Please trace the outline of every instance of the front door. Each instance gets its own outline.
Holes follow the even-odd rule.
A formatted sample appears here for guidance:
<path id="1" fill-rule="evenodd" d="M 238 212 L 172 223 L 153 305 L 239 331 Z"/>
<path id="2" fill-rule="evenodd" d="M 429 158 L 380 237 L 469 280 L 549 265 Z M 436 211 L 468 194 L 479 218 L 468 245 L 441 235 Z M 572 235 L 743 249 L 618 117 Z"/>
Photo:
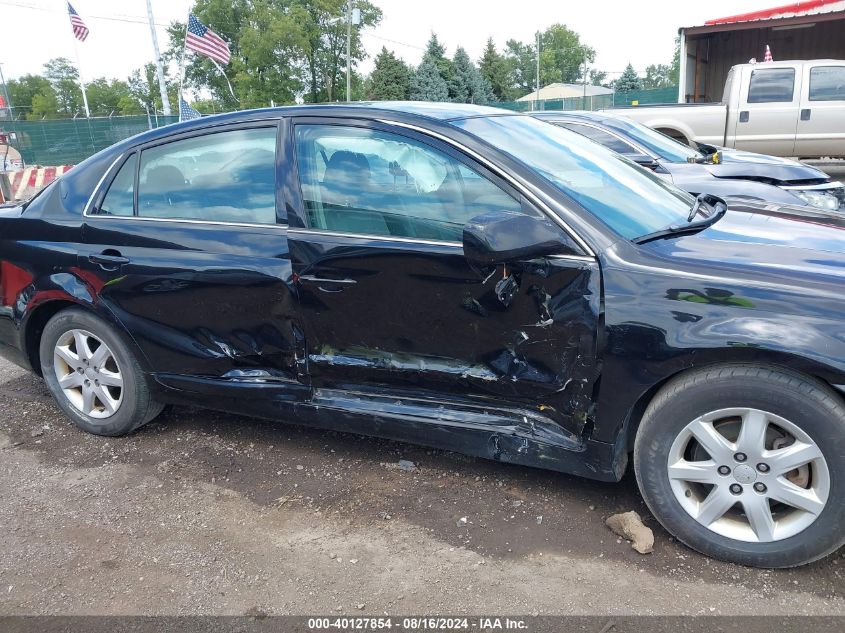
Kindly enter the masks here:
<path id="1" fill-rule="evenodd" d="M 736 124 L 735 146 L 737 149 L 779 156 L 793 156 L 800 98 L 801 74 L 801 65 L 772 66 L 770 62 L 753 66 L 744 67 Z"/>
<path id="2" fill-rule="evenodd" d="M 297 342 L 295 310 L 284 218 L 277 215 L 276 176 L 282 165 L 276 158 L 278 123 L 272 120 L 259 125 L 217 128 L 137 148 L 116 171 L 116 175 L 88 213 L 79 265 L 100 298 L 127 327 L 156 371 L 165 376 L 200 376 L 213 379 L 277 381 L 298 390 Z"/>
<path id="3" fill-rule="evenodd" d="M 289 230 L 291 257 L 300 298 L 309 372 L 314 387 L 410 394 L 444 401 L 473 399 L 540 408 L 550 417 L 569 418 L 585 408 L 594 377 L 600 298 L 599 266 L 574 246 L 557 257 L 515 262 L 489 270 L 473 270 L 462 254 L 462 227 L 468 219 L 489 212 L 541 213 L 507 184 L 454 149 L 430 137 L 385 124 L 317 119 L 297 121 L 290 140 L 296 151 L 299 187 L 292 187 L 299 226 Z"/>

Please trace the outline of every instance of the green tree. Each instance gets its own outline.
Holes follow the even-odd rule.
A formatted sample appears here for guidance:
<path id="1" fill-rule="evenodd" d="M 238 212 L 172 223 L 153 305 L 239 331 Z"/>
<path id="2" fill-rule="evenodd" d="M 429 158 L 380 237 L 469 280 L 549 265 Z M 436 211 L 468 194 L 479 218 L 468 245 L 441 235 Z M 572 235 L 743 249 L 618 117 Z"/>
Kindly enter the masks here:
<path id="1" fill-rule="evenodd" d="M 121 107 L 125 114 L 141 112 L 159 112 L 163 110 L 156 72 L 155 63 L 147 63 L 143 68 L 134 70 L 129 78 L 129 95 L 131 100 L 135 102 L 135 106 L 128 102 Z M 173 112 L 178 112 L 178 81 L 168 77 L 168 69 L 165 65 L 165 82 L 169 101 Z"/>
<path id="2" fill-rule="evenodd" d="M 480 74 L 467 53 L 462 47 L 457 47 L 452 62 L 452 73 L 451 80 L 448 85 L 450 99 L 455 102 L 464 103 L 485 103 L 495 99 L 489 81 Z"/>
<path id="3" fill-rule="evenodd" d="M 346 0 L 295 0 L 291 3 L 293 15 L 299 16 L 297 25 L 304 30 L 305 38 L 304 50 L 305 72 L 309 88 L 306 100 L 314 102 L 341 100 L 346 98 L 346 85 L 345 81 L 347 26 Z M 356 5 L 361 15 L 361 25 L 352 27 L 351 42 L 352 83 L 362 83 L 354 69 L 359 62 L 366 58 L 366 52 L 360 39 L 360 30 L 377 25 L 383 16 L 381 10 L 366 0 L 357 0 Z"/>
<path id="4" fill-rule="evenodd" d="M 589 84 L 597 86 L 603 86 L 607 85 L 607 80 L 608 72 L 600 71 L 592 68 L 589 72 Z"/>
<path id="5" fill-rule="evenodd" d="M 431 59 L 425 58 L 413 73 L 410 80 L 409 96 L 411 100 L 424 101 L 449 101 L 449 91 L 446 83 L 440 74 L 436 65 Z"/>
<path id="6" fill-rule="evenodd" d="M 629 63 L 621 75 L 614 83 L 614 87 L 617 92 L 628 92 L 642 89 L 642 83 L 632 65 Z"/>
<path id="7" fill-rule="evenodd" d="M 670 86 L 679 86 L 680 64 L 680 36 L 675 36 L 673 59 L 670 67 L 669 76 Z"/>
<path id="8" fill-rule="evenodd" d="M 663 64 L 651 65 L 646 67 L 646 74 L 642 81 L 642 85 L 643 89 L 650 89 L 665 88 L 674 85 L 671 78 L 671 66 Z"/>
<path id="9" fill-rule="evenodd" d="M 137 114 L 142 112 L 140 105 L 136 101 L 132 109 L 133 100 L 128 82 L 113 79 L 99 78 L 88 83 L 86 89 L 91 116 L 104 116 L 126 114 Z"/>
<path id="10" fill-rule="evenodd" d="M 303 26 L 309 17 L 300 3 L 277 0 L 197 0 L 192 12 L 230 45 L 231 61 L 223 70 L 233 85 L 236 97 L 232 97 L 226 79 L 209 58 L 189 51 L 185 57 L 185 85 L 190 88 L 208 90 L 214 100 L 227 109 L 266 106 L 273 100 L 277 102 L 291 102 L 302 92 L 303 52 L 308 42 Z M 169 62 L 182 60 L 185 23 L 173 22 L 168 28 L 170 44 L 163 58 Z"/>
<path id="11" fill-rule="evenodd" d="M 14 117 L 27 117 L 32 113 L 33 99 L 38 95 L 46 96 L 44 95 L 54 94 L 53 88 L 48 80 L 42 76 L 37 75 L 27 74 L 17 79 L 13 79 L 7 82 L 7 86 L 14 111 Z"/>
<path id="12" fill-rule="evenodd" d="M 479 70 L 481 74 L 489 83 L 493 94 L 497 100 L 509 100 L 512 92 L 511 83 L 511 72 L 507 59 L 497 51 L 494 42 L 492 38 L 488 38 L 485 48 L 479 63 Z"/>
<path id="13" fill-rule="evenodd" d="M 383 47 L 380 53 L 375 59 L 375 65 L 369 79 L 368 87 L 366 91 L 367 99 L 374 100 L 402 100 L 408 98 L 410 83 L 410 68 L 392 52 Z"/>
<path id="14" fill-rule="evenodd" d="M 452 77 L 452 62 L 446 56 L 446 48 L 440 43 L 436 33 L 432 32 L 431 36 L 426 45 L 423 60 L 429 60 L 436 66 L 441 77 L 444 81 L 448 85 Z"/>
<path id="15" fill-rule="evenodd" d="M 49 93 L 39 93 L 33 96 L 31 110 L 27 117 L 29 119 L 56 118 L 59 114 L 59 103 L 55 91 L 51 90 Z"/>
<path id="16" fill-rule="evenodd" d="M 507 100 L 512 100 L 527 94 L 535 89 L 536 51 L 535 45 L 523 43 L 513 39 L 506 42 L 505 57 L 509 70 L 510 86 Z"/>
<path id="17" fill-rule="evenodd" d="M 79 73 L 76 67 L 66 58 L 55 58 L 48 61 L 44 66 L 44 76 L 50 83 L 55 94 L 56 114 L 64 116 L 71 116 L 83 112 L 83 102 L 79 79 Z M 43 95 L 48 98 L 38 103 L 45 104 L 51 100 L 50 95 Z"/>
<path id="18" fill-rule="evenodd" d="M 545 30 L 540 36 L 540 63 L 541 71 L 540 82 L 542 86 L 552 83 L 579 83 L 584 79 L 585 63 L 592 63 L 595 59 L 595 50 L 591 47 L 581 43 L 579 34 L 562 24 L 554 24 Z"/>

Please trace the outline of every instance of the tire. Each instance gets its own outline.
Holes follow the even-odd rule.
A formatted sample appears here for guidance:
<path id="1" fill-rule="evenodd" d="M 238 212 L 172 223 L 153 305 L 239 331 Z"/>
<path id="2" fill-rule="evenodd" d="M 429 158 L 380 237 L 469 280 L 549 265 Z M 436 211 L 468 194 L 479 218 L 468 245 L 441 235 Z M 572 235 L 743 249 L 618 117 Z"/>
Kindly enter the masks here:
<path id="1" fill-rule="evenodd" d="M 130 433 L 155 418 L 164 407 L 153 399 L 145 376 L 132 353 L 109 325 L 101 319 L 79 308 L 69 308 L 58 313 L 47 323 L 42 334 L 39 351 L 43 377 L 58 405 L 76 426 L 90 433 L 105 436 L 120 436 Z M 79 349 L 85 349 L 80 357 Z"/>
<path id="2" fill-rule="evenodd" d="M 693 549 L 717 559 L 755 567 L 786 568 L 806 564 L 829 555 L 845 544 L 845 406 L 841 398 L 823 383 L 787 370 L 746 365 L 732 365 L 695 370 L 670 381 L 654 398 L 646 409 L 634 442 L 634 467 L 640 491 L 650 510 L 667 531 Z M 719 514 L 734 498 L 737 504 Z M 713 429 L 726 443 L 711 433 Z"/>

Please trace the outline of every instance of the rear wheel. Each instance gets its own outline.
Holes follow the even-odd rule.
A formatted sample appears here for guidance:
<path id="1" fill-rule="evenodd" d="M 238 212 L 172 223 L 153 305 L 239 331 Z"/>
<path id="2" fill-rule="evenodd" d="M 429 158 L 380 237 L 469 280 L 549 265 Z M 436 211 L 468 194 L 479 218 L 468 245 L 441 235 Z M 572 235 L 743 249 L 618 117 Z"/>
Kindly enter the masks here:
<path id="1" fill-rule="evenodd" d="M 668 384 L 654 399 L 646 411 L 635 441 L 634 463 L 640 489 L 650 509 L 667 530 L 694 549 L 720 559 L 761 567 L 788 567 L 808 563 L 833 552 L 845 543 L 845 407 L 838 396 L 820 383 L 791 372 L 743 365 L 701 370 L 684 375 Z"/>
<path id="2" fill-rule="evenodd" d="M 152 399 L 145 377 L 133 355 L 107 323 L 83 310 L 72 308 L 60 312 L 49 321 L 43 332 L 40 347 L 40 360 L 45 381 L 60 407 L 77 426 L 91 433 L 109 436 L 123 435 L 132 431 L 151 420 L 161 412 L 162 405 Z"/>

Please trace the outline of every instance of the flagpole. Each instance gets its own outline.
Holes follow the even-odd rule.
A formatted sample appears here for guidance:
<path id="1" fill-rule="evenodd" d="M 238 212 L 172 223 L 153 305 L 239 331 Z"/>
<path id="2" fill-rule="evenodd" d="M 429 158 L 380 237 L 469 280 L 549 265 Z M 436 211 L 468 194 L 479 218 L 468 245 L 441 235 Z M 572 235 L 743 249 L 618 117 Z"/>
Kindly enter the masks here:
<path id="1" fill-rule="evenodd" d="M 90 113 L 86 91 L 86 87 L 81 66 L 81 61 L 78 44 L 75 35 L 74 37 L 74 46 L 79 76 L 79 81 L 81 89 L 86 118 L 90 118 Z"/>
<path id="2" fill-rule="evenodd" d="M 185 73 L 185 60 L 187 40 L 188 28 L 190 18 L 192 10 L 192 6 L 189 6 L 188 16 L 186 20 L 183 42 L 183 50 L 180 61 L 180 73 L 179 94 L 180 100 L 182 97 L 182 91 Z"/>
<path id="3" fill-rule="evenodd" d="M 170 105 L 167 93 L 163 67 L 161 59 L 154 19 L 152 9 L 151 0 L 147 0 L 147 11 L 156 66 L 156 70 L 164 113 L 167 117 L 171 115 Z"/>
<path id="4" fill-rule="evenodd" d="M 226 81 L 230 91 L 230 93 L 234 100 L 237 101 L 233 88 L 227 76 L 220 65 L 213 58 L 209 58 L 224 78 Z"/>

